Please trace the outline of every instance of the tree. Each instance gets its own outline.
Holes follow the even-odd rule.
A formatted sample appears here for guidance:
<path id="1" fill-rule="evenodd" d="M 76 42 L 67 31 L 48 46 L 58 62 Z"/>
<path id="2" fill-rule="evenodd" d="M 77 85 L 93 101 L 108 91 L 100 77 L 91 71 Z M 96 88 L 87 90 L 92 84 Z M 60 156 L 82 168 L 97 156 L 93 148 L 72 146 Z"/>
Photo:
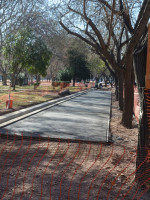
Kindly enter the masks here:
<path id="1" fill-rule="evenodd" d="M 27 57 L 26 60 L 27 68 L 30 74 L 36 75 L 37 78 L 39 75 L 46 76 L 47 72 L 47 68 L 49 64 L 50 59 L 52 55 L 51 51 L 49 50 L 43 40 L 40 39 L 42 38 L 34 37 L 34 39 L 29 45 L 27 48 L 26 57 Z"/>
<path id="2" fill-rule="evenodd" d="M 105 69 L 105 65 L 103 61 L 101 60 L 99 56 L 93 53 L 89 53 L 88 56 L 88 67 L 90 71 L 92 76 L 94 77 L 98 77 L 103 71 Z"/>
<path id="3" fill-rule="evenodd" d="M 70 68 L 66 68 L 63 70 L 59 71 L 58 75 L 58 79 L 61 81 L 67 81 L 71 82 L 72 75 L 70 70 L 68 69 Z"/>
<path id="4" fill-rule="evenodd" d="M 5 62 L 3 62 L 3 58 L 1 54 L 4 40 L 4 36 L 7 28 L 7 24 L 10 23 L 11 19 L 18 14 L 18 11 L 14 8 L 16 8 L 17 2 L 16 0 L 12 1 L 14 2 L 6 1 L 2 1 L 0 4 L 0 10 L 1 14 L 0 23 L 0 53 L 1 57 L 0 66 L 0 73 L 2 74 L 3 80 L 2 78 L 3 82 L 3 85 L 7 85 L 7 77 L 8 67 L 9 67 L 7 63 Z"/>
<path id="5" fill-rule="evenodd" d="M 15 82 L 18 75 L 21 71 L 21 70 L 25 68 L 31 73 L 37 75 L 41 75 L 45 76 L 46 74 L 47 66 L 51 57 L 51 53 L 50 51 L 45 44 L 41 39 L 41 38 L 35 36 L 35 34 L 29 29 L 27 27 L 16 32 L 14 35 L 10 34 L 7 36 L 4 47 L 3 48 L 3 53 L 10 66 L 11 79 L 13 88 L 15 91 Z"/>
<path id="6" fill-rule="evenodd" d="M 103 56 L 112 67 L 118 73 L 118 77 L 121 77 L 120 81 L 124 79 L 124 94 L 125 94 L 123 110 L 122 123 L 128 128 L 132 128 L 133 102 L 133 85 L 134 81 L 133 62 L 133 53 L 136 46 L 144 31 L 150 15 L 150 1 L 144 0 L 142 6 L 137 2 L 130 3 L 137 9 L 137 4 L 140 8 L 139 15 L 137 19 L 133 21 L 134 27 L 132 25 L 130 15 L 132 13 L 129 9 L 128 0 L 127 4 L 122 2 L 122 0 L 117 5 L 115 0 L 111 1 L 99 0 L 84 0 L 76 2 L 72 0 L 67 3 L 63 4 L 59 4 L 59 13 L 61 10 L 60 6 L 64 7 L 63 8 L 63 12 L 60 18 L 60 24 L 68 33 L 73 35 L 79 38 L 85 42 L 93 48 L 98 55 Z M 123 83 L 121 83 L 122 90 L 123 92 Z M 67 7 L 64 6 L 67 5 Z"/>
<path id="7" fill-rule="evenodd" d="M 138 145 L 137 164 L 137 168 L 136 177 L 140 183 L 146 184 L 149 182 L 147 181 L 145 182 L 150 175 L 149 153 L 150 147 L 150 141 L 149 122 L 149 104 L 148 97 L 149 99 L 150 90 L 149 89 L 145 89 L 146 85 L 145 84 L 147 55 L 147 36 L 141 40 L 138 45 L 134 54 L 134 69 L 136 73 L 136 79 L 139 95 L 140 101 L 139 99 L 140 104 L 140 108 L 139 125 Z"/>
<path id="8" fill-rule="evenodd" d="M 90 78 L 90 71 L 87 66 L 87 62 L 84 54 L 79 53 L 76 49 L 70 49 L 68 52 L 68 60 L 70 69 L 72 74 L 73 82 L 73 86 L 75 86 L 75 82 L 76 80 L 80 81 L 82 80 L 86 81 L 85 80 Z"/>
<path id="9" fill-rule="evenodd" d="M 34 31 L 38 30 L 38 32 L 44 33 L 49 32 L 49 36 L 50 34 L 50 30 L 53 30 L 51 21 L 49 20 L 49 16 L 47 12 L 46 13 L 47 1 L 45 0 L 44 1 L 38 0 L 33 0 L 29 1 L 25 0 L 24 1 L 12 0 L 14 1 L 9 0 L 5 0 L 0 2 L 0 11 L 1 15 L 0 22 L 0 55 L 1 59 L 0 66 L 0 73 L 2 74 L 3 78 L 3 84 L 6 85 L 7 81 L 6 83 L 8 73 L 9 65 L 5 62 L 3 62 L 2 48 L 3 48 L 5 38 L 11 31 L 11 34 L 15 34 L 18 30 L 24 27 L 28 26 L 34 30 Z M 44 26 L 49 28 L 47 29 L 49 30 L 44 29 Z M 45 16 L 47 15 L 48 17 Z"/>
<path id="10" fill-rule="evenodd" d="M 123 83 L 124 85 L 124 100 L 122 120 L 123 124 L 128 128 L 132 127 L 133 99 L 133 92 L 134 74 L 137 78 L 137 83 L 139 88 L 141 105 L 141 109 L 138 146 L 137 165 L 137 171 L 140 172 L 150 168 L 148 163 L 142 161 L 149 158 L 148 149 L 146 149 L 149 135 L 149 132 L 146 127 L 148 127 L 148 123 L 142 113 L 145 113 L 144 92 L 140 87 L 144 87 L 145 79 L 145 75 L 144 71 L 146 63 L 142 49 L 137 49 L 140 41 L 147 35 L 147 24 L 150 17 L 150 0 L 136 1 L 121 0 L 117 1 L 93 0 L 82 0 L 77 2 L 73 1 L 70 1 L 57 5 L 60 13 L 63 6 L 63 12 L 60 18 L 60 24 L 68 33 L 77 37 L 84 41 L 92 47 L 98 55 L 103 56 L 117 74 L 119 81 L 120 92 L 123 94 Z M 135 74 L 133 68 L 134 52 L 136 52 L 135 66 Z M 144 176 L 137 180 L 142 183 L 145 176 Z M 149 177 L 149 174 L 147 170 L 146 176 Z M 139 54 L 137 53 L 136 50 L 139 50 Z M 139 167 L 143 169 L 139 171 Z M 67 7 L 64 7 L 66 3 Z"/>

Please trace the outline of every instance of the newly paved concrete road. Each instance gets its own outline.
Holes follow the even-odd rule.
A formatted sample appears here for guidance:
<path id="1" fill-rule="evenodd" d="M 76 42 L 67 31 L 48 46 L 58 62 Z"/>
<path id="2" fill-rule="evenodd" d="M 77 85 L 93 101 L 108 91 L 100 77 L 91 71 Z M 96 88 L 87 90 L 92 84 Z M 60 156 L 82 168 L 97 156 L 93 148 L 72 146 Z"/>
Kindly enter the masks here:
<path id="1" fill-rule="evenodd" d="M 20 134 L 22 133 L 27 136 L 32 134 L 34 136 L 40 135 L 42 137 L 58 138 L 69 139 L 77 139 L 88 141 L 102 141 L 104 142 L 108 140 L 109 132 L 110 107 L 111 105 L 111 92 L 107 91 L 93 90 L 83 95 L 70 100 L 63 103 L 41 112 L 12 124 L 0 130 L 0 131 L 4 131 L 8 130 L 9 133 L 13 133 Z"/>

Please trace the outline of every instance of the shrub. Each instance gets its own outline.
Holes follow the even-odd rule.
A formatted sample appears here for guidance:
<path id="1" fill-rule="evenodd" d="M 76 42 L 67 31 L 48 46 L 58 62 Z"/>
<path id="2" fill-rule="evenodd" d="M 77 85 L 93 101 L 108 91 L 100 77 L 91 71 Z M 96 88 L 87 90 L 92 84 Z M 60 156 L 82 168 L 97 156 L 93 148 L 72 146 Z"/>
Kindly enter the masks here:
<path id="1" fill-rule="evenodd" d="M 72 75 L 69 69 L 67 67 L 66 69 L 59 71 L 58 78 L 60 81 L 67 81 L 71 82 L 72 76 Z"/>

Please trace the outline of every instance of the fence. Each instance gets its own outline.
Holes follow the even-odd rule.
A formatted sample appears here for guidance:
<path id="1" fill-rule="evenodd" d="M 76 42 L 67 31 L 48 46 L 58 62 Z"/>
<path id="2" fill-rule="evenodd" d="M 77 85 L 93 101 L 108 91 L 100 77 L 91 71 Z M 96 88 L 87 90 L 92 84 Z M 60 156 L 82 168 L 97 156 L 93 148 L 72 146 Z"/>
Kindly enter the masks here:
<path id="1" fill-rule="evenodd" d="M 58 139 L 54 140 L 50 138 L 46 141 L 41 138 L 36 139 L 32 137 L 25 138 L 22 133 L 22 138 L 15 135 L 11 137 L 6 133 L 5 137 L 1 133 L 0 138 L 0 200 L 9 199 L 45 199 L 43 200 L 51 199 L 56 200 L 54 199 L 87 200 L 100 199 L 104 200 L 115 199 L 113 200 L 122 199 L 140 199 L 142 198 L 149 199 L 147 191 L 149 190 L 150 186 L 142 190 L 139 188 L 143 185 L 136 186 L 136 181 L 143 175 L 141 175 L 135 179 L 136 167 L 135 169 L 136 153 L 136 149 L 128 148 L 124 146 L 112 144 L 110 145 L 105 145 L 100 143 L 96 143 L 66 140 L 66 141 Z M 150 180 L 148 176 L 146 181 Z"/>

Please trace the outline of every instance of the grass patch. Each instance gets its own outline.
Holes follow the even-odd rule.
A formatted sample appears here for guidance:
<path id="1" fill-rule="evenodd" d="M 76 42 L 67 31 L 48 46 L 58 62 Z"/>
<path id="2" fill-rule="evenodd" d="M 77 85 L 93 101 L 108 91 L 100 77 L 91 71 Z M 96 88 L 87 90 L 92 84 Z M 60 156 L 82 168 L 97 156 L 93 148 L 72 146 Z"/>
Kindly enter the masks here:
<path id="1" fill-rule="evenodd" d="M 29 94 L 29 92 L 27 96 L 27 94 L 20 94 L 14 95 L 13 108 L 17 108 L 15 107 L 20 106 L 32 105 L 34 103 L 40 103 L 53 99 L 53 98 L 54 97 L 50 96 L 46 98 L 45 96 L 41 96 L 37 94 Z"/>
<path id="2" fill-rule="evenodd" d="M 13 107 L 14 109 L 21 106 L 26 106 L 40 103 L 51 100 L 55 98 L 58 96 L 58 91 L 56 90 L 52 90 L 52 88 L 44 87 L 38 87 L 38 89 L 36 90 L 33 89 L 33 86 L 29 86 L 21 87 L 17 86 L 16 89 L 16 91 L 11 91 L 11 96 L 10 94 L 12 101 L 13 99 Z M 8 88 L 10 87 L 7 87 L 7 90 L 5 90 L 6 86 L 2 86 L 1 85 L 1 89 L 3 87 L 4 90 L 1 90 L 0 93 L 0 109 L 1 111 L 6 109 L 6 100 L 8 100 Z"/>
<path id="3" fill-rule="evenodd" d="M 62 89 L 58 86 L 59 87 L 48 86 L 44 86 L 40 85 L 35 91 L 33 85 L 29 85 L 31 86 L 16 86 L 16 90 L 15 91 L 11 91 L 11 98 L 13 101 L 13 107 L 14 109 L 21 106 L 29 106 L 31 105 L 40 103 L 54 99 L 58 97 L 58 92 Z M 6 100 L 8 100 L 8 94 L 9 86 L 0 86 L 0 111 L 6 110 Z M 61 90 L 69 89 L 70 92 L 73 93 L 77 92 L 81 90 L 81 87 L 77 86 L 75 87 L 69 86 L 71 87 L 64 88 Z M 85 89 L 85 87 L 82 87 L 82 89 Z"/>

